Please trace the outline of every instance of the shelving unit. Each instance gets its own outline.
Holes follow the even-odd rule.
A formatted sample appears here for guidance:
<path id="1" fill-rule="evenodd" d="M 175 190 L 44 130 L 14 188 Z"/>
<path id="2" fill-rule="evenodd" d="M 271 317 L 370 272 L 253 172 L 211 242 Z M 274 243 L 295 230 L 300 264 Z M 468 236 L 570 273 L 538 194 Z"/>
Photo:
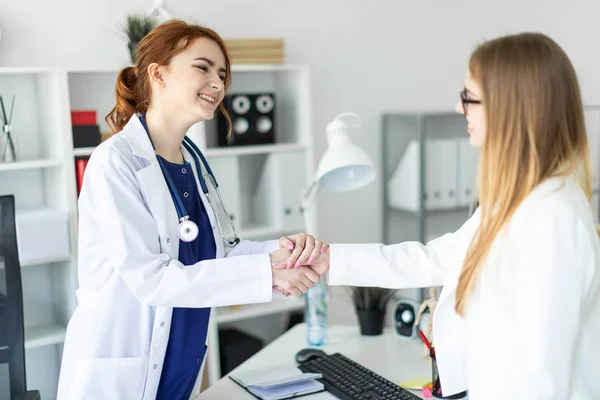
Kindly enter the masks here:
<path id="1" fill-rule="evenodd" d="M 95 149 L 95 147 L 86 147 L 82 148 L 75 148 L 73 151 L 73 155 L 76 157 L 89 157 Z"/>
<path id="2" fill-rule="evenodd" d="M 274 300 L 270 303 L 264 303 L 249 305 L 220 308 L 215 318 L 216 322 L 220 324 L 238 321 L 251 318 L 286 312 L 295 311 L 303 309 L 305 304 L 303 298 L 291 297 L 287 298 L 278 296 L 279 297 L 274 296 Z"/>
<path id="3" fill-rule="evenodd" d="M 60 344 L 64 342 L 66 331 L 66 326 L 60 325 L 41 325 L 43 326 L 32 327 L 26 332 L 25 339 L 25 346 L 26 350 L 33 349 L 40 347 Z"/>
<path id="4" fill-rule="evenodd" d="M 21 262 L 20 263 L 21 267 L 27 267 L 32 266 L 49 264 L 63 262 L 67 262 L 71 260 L 71 256 L 65 257 L 59 256 L 61 257 L 55 257 L 43 258 Z"/>
<path id="5" fill-rule="evenodd" d="M 584 114 L 586 129 L 590 151 L 593 174 L 593 185 L 592 206 L 597 223 L 600 219 L 600 106 L 592 105 L 588 105 L 584 107 Z"/>
<path id="6" fill-rule="evenodd" d="M 280 237 L 291 232 L 302 232 L 305 228 L 304 226 L 275 228 L 267 226 L 254 226 L 240 231 L 240 236 L 247 238 Z"/>
<path id="7" fill-rule="evenodd" d="M 71 157 L 72 145 L 66 72 L 60 69 L 48 68 L 0 68 L 0 94 L 5 100 L 15 98 L 12 128 L 17 149 L 18 162 L 0 163 L 0 194 L 13 194 L 15 198 L 20 252 L 26 252 L 21 257 L 24 311 L 27 381 L 30 387 L 40 390 L 44 399 L 51 399 L 55 397 L 66 325 L 75 307 L 76 269 L 76 206 L 74 174 L 73 166 L 66 161 Z M 46 229 L 64 244 L 64 254 L 47 256 L 45 243 L 36 241 L 35 236 Z M 27 215 L 34 215 L 40 220 L 32 219 L 26 221 L 19 218 Z M 61 215 L 55 224 L 46 224 L 49 218 L 56 219 L 56 215 Z"/>
<path id="8" fill-rule="evenodd" d="M 476 174 L 479 152 L 469 145 L 464 116 L 451 112 L 433 113 L 384 113 L 382 120 L 382 139 L 384 203 L 383 208 L 383 235 L 385 243 L 390 244 L 413 240 L 425 243 L 446 233 L 456 231 L 470 216 L 476 185 Z M 600 214 L 600 106 L 584 106 L 584 114 L 590 149 L 593 172 L 593 190 L 592 203 L 597 221 Z M 410 293 L 403 291 L 402 296 L 421 300 L 421 291 Z"/>
<path id="9" fill-rule="evenodd" d="M 38 160 L 33 160 L 21 161 L 10 163 L 0 163 L 0 171 L 16 171 L 23 170 L 38 169 L 58 167 L 62 166 L 63 161 L 59 160 L 47 160 L 42 159 Z"/>
<path id="10" fill-rule="evenodd" d="M 264 145 L 242 146 L 227 148 L 211 148 L 206 150 L 205 153 L 206 157 L 212 158 L 232 156 L 254 155 L 259 154 L 270 154 L 302 151 L 306 150 L 306 145 L 299 143 L 286 143 L 282 144 L 270 144 Z"/>
<path id="11" fill-rule="evenodd" d="M 47 211 L 48 215 L 61 211 L 66 217 L 69 250 L 67 255 L 26 257 L 21 264 L 24 296 L 27 376 L 28 385 L 41 391 L 43 399 L 55 399 L 66 326 L 76 306 L 77 247 L 77 192 L 74 159 L 90 156 L 95 148 L 73 148 L 70 110 L 96 110 L 101 132 L 109 132 L 104 117 L 114 105 L 114 87 L 118 70 L 64 70 L 56 68 L 0 68 L 0 95 L 10 98 L 16 96 L 14 116 L 12 125 L 19 158 L 18 162 L 0 164 L 0 194 L 15 194 L 17 212 Z M 229 93 L 271 92 L 276 94 L 276 144 L 223 148 L 217 146 L 215 122 L 206 123 L 206 140 L 203 149 L 216 174 L 226 206 L 238 214 L 234 217 L 239 234 L 246 239 L 257 240 L 276 239 L 283 235 L 304 231 L 308 219 L 299 205 L 301 193 L 313 174 L 312 161 L 311 105 L 308 67 L 300 65 L 233 65 L 233 85 Z M 220 325 L 235 326 L 269 340 L 270 331 L 280 329 L 283 314 L 304 309 L 304 299 L 285 297 L 275 294 L 273 303 L 215 308 L 209 334 L 208 372 L 210 384 L 220 378 L 218 330 Z M 258 317 L 260 327 L 251 327 Z M 286 180 L 281 177 L 285 166 Z"/>
<path id="12" fill-rule="evenodd" d="M 383 235 L 385 243 L 396 243 L 408 240 L 416 240 L 424 243 L 442 234 L 456 230 L 468 217 L 474 191 L 478 156 L 478 151 L 472 148 L 468 143 L 465 118 L 457 113 L 435 113 L 411 114 L 394 113 L 384 114 L 382 146 L 384 167 L 384 230 Z"/>

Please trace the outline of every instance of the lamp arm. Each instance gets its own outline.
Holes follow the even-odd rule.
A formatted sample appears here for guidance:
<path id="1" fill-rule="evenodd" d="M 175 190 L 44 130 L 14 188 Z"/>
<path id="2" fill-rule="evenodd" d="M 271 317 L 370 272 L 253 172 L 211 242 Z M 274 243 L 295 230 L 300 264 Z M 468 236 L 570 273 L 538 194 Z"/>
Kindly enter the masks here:
<path id="1" fill-rule="evenodd" d="M 311 185 L 306 188 L 302 196 L 302 207 L 306 210 L 308 210 L 311 206 L 314 201 L 314 200 L 319 188 L 318 184 L 316 180 L 314 180 L 311 184 Z"/>

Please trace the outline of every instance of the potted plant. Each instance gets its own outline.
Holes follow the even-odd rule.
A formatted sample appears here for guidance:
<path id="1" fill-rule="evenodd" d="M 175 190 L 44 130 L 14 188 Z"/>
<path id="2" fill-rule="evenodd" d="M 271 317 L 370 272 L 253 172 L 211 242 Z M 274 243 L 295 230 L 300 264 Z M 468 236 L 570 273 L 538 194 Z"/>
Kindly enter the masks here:
<path id="1" fill-rule="evenodd" d="M 157 26 L 157 22 L 155 18 L 149 16 L 137 15 L 128 15 L 125 26 L 123 29 L 128 41 L 128 46 L 131 57 L 131 61 L 135 64 L 135 51 L 138 44 L 142 39 L 144 37 Z"/>
<path id="2" fill-rule="evenodd" d="M 362 335 L 378 335 L 382 333 L 384 324 L 387 304 L 394 294 L 395 290 L 376 287 L 351 287 L 351 294 L 352 298 L 358 318 Z"/>

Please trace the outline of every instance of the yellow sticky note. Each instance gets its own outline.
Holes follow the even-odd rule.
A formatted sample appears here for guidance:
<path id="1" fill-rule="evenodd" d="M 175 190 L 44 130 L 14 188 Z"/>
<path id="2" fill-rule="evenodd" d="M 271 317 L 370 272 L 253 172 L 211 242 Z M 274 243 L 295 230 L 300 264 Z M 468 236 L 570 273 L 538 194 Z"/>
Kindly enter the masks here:
<path id="1" fill-rule="evenodd" d="M 418 377 L 414 377 L 406 380 L 399 384 L 400 387 L 407 389 L 416 390 L 420 390 L 425 386 L 430 383 L 431 383 L 431 378 Z"/>

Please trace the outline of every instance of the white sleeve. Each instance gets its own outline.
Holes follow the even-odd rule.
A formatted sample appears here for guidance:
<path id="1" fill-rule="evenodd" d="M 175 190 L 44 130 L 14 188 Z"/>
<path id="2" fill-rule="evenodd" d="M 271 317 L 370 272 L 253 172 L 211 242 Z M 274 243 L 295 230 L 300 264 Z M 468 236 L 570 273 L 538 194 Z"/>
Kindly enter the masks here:
<path id="1" fill-rule="evenodd" d="M 101 274 L 118 273 L 139 302 L 156 306 L 179 307 L 209 307 L 270 301 L 272 297 L 272 271 L 268 255 L 260 254 L 202 261 L 186 267 L 176 259 L 172 259 L 161 250 L 157 225 L 144 200 L 134 171 L 119 155 L 108 152 L 92 157 L 86 170 L 85 184 L 79 200 L 80 212 L 80 249 L 87 254 L 79 254 L 86 264 L 80 267 L 90 269 L 95 268 L 110 269 Z"/>
<path id="2" fill-rule="evenodd" d="M 279 240 L 273 240 L 262 242 L 249 241 L 243 239 L 236 246 L 232 248 L 225 246 L 225 257 L 230 257 L 244 255 L 269 254 L 275 251 L 279 248 Z"/>
<path id="3" fill-rule="evenodd" d="M 398 289 L 437 286 L 442 286 L 448 277 L 457 275 L 461 269 L 467 249 L 479 224 L 480 210 L 478 209 L 456 232 L 447 234 L 424 245 L 419 242 L 405 242 L 393 245 L 373 244 L 334 244 L 330 246 L 330 258 L 329 285 L 373 286 Z"/>
<path id="4" fill-rule="evenodd" d="M 523 340 L 516 343 L 519 362 L 511 366 L 511 374 L 515 376 L 508 393 L 497 398 L 509 398 L 517 400 L 560 400 L 569 398 L 571 384 L 573 380 L 574 356 L 580 337 L 582 310 L 585 306 L 585 299 L 589 297 L 591 283 L 596 266 L 593 246 L 590 231 L 569 206 L 552 202 L 537 209 L 528 217 L 525 225 L 518 233 L 516 242 L 511 242 L 512 249 L 505 261 L 511 265 L 500 265 L 506 270 L 510 270 L 511 295 L 516 303 L 514 326 L 524 330 Z"/>

